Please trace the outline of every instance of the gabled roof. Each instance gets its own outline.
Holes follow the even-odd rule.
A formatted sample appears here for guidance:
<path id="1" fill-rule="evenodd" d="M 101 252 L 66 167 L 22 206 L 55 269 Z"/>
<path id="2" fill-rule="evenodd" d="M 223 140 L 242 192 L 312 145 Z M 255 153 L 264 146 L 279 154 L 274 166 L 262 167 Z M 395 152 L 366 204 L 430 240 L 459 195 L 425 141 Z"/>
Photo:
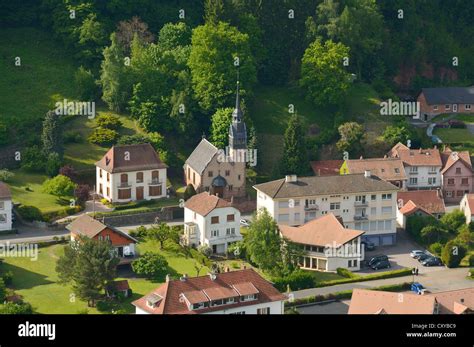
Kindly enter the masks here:
<path id="1" fill-rule="evenodd" d="M 324 176 L 297 177 L 296 182 L 290 181 L 287 182 L 285 178 L 255 185 L 254 189 L 261 191 L 273 198 L 286 198 L 321 195 L 357 193 L 385 191 L 398 191 L 397 187 L 390 183 L 386 182 L 375 176 L 365 177 L 364 174 L 350 174 L 346 175 Z"/>
<path id="2" fill-rule="evenodd" d="M 311 161 L 310 163 L 313 171 L 316 176 L 325 176 L 338 175 L 340 172 L 341 165 L 345 162 L 342 160 L 322 160 L 318 161 Z"/>
<path id="3" fill-rule="evenodd" d="M 474 87 L 443 87 L 441 88 L 423 88 L 422 91 L 428 104 L 430 105 L 437 104 L 444 104 L 465 103 L 470 104 L 474 103 Z"/>
<path id="4" fill-rule="evenodd" d="M 148 143 L 146 144 L 142 144 L 118 146 L 114 146 L 103 156 L 101 160 L 96 163 L 96 166 L 110 173 L 116 173 L 136 171 L 146 170 L 163 169 L 169 167 L 161 161 L 159 155 L 151 145 Z"/>
<path id="5" fill-rule="evenodd" d="M 471 154 L 467 151 L 453 152 L 451 149 L 447 148 L 441 154 L 443 165 L 441 172 L 443 174 L 449 170 L 455 163 L 459 162 L 461 163 L 472 172 L 472 165 L 470 155 Z"/>
<path id="6" fill-rule="evenodd" d="M 324 247 L 339 247 L 364 234 L 364 232 L 362 231 L 350 229 L 346 229 L 332 213 L 310 221 L 302 225 L 296 227 L 281 225 L 278 226 L 283 236 L 292 242 L 305 245 L 310 245 Z"/>
<path id="7" fill-rule="evenodd" d="M 258 273 L 252 269 L 234 271 L 216 274 L 214 281 L 209 275 L 197 277 L 189 277 L 183 280 L 172 280 L 162 285 L 149 294 L 153 294 L 160 295 L 163 299 L 159 301 L 155 307 L 151 307 L 146 304 L 147 295 L 135 301 L 134 300 L 133 305 L 151 314 L 198 314 L 234 308 L 285 300 L 287 298 L 283 295 Z M 233 304 L 223 305 L 194 310 L 189 310 L 183 297 L 195 303 L 202 302 L 202 300 L 210 301 L 208 294 L 215 298 L 239 295 L 234 288 L 243 283 L 251 283 L 254 288 L 258 291 L 257 299 L 249 301 L 238 301 Z"/>
<path id="8" fill-rule="evenodd" d="M 410 166 L 442 166 L 442 162 L 440 153 L 437 148 L 427 149 L 411 149 L 404 145 L 399 143 L 389 151 L 388 156 L 396 158 L 400 158 L 405 165 Z"/>
<path id="9" fill-rule="evenodd" d="M 427 294 L 430 296 L 435 297 L 438 304 L 439 304 L 440 314 L 460 314 L 464 313 L 468 311 L 474 311 L 474 288 L 467 288 L 463 289 Z"/>
<path id="10" fill-rule="evenodd" d="M 445 206 L 444 201 L 440 194 L 437 190 L 419 190 L 415 191 L 399 191 L 397 194 L 397 201 L 402 202 L 403 206 L 400 212 L 404 213 L 409 211 L 409 206 L 405 208 L 405 207 L 410 200 L 413 204 L 422 209 L 430 214 L 436 214 L 445 213 Z"/>
<path id="11" fill-rule="evenodd" d="M 0 181 L 0 199 L 11 199 L 11 193 L 10 189 L 7 184 L 4 183 Z"/>
<path id="12" fill-rule="evenodd" d="M 371 171 L 371 175 L 372 174 L 382 179 L 387 181 L 400 180 L 405 180 L 407 179 L 403 165 L 403 162 L 398 158 L 372 158 L 368 159 L 361 159 L 347 160 L 347 166 L 350 173 L 354 174 L 359 173 L 363 173 L 367 170 Z"/>
<path id="13" fill-rule="evenodd" d="M 202 193 L 195 195 L 188 199 L 185 203 L 185 207 L 199 214 L 199 215 L 206 216 L 215 209 L 218 208 L 232 207 L 231 203 L 214 195 L 212 195 L 208 192 L 202 192 Z"/>
<path id="14" fill-rule="evenodd" d="M 349 314 L 433 314 L 435 310 L 435 305 L 436 301 L 434 297 L 425 295 L 419 295 L 412 293 L 400 293 L 362 289 L 354 288 L 348 313 Z"/>
<path id="15" fill-rule="evenodd" d="M 185 163 L 191 167 L 195 171 L 201 176 L 207 166 L 214 157 L 218 152 L 218 148 L 208 141 L 207 139 L 203 138 L 201 141 L 188 158 Z"/>
<path id="16" fill-rule="evenodd" d="M 421 206 L 417 206 L 412 200 L 410 200 L 398 211 L 404 215 L 408 216 L 418 211 L 421 211 L 428 215 L 431 215 L 431 213 L 426 210 L 422 207 Z"/>
<path id="17" fill-rule="evenodd" d="M 83 214 L 65 227 L 73 233 L 91 238 L 93 238 L 105 229 L 109 229 L 122 236 L 129 239 L 134 242 L 138 242 L 137 240 L 128 234 L 112 227 L 108 226 L 86 214 Z"/>
<path id="18" fill-rule="evenodd" d="M 469 208 L 471 215 L 474 215 L 474 194 L 470 193 L 472 194 L 466 194 L 464 198 L 467 200 L 467 204 Z"/>

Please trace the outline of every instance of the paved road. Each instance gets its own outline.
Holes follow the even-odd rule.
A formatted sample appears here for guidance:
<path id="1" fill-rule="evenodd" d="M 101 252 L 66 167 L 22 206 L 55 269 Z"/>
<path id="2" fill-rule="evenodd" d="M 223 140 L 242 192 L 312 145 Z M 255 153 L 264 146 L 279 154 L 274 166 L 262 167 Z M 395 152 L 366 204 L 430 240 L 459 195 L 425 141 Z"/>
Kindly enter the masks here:
<path id="1" fill-rule="evenodd" d="M 31 243 L 48 241 L 52 241 L 54 237 L 66 236 L 70 233 L 66 230 L 53 231 L 49 230 L 44 230 L 37 228 L 21 225 L 23 226 L 16 226 L 19 231 L 19 234 L 4 235 L 0 236 L 0 245 L 9 242 L 10 244 L 25 243 Z"/>

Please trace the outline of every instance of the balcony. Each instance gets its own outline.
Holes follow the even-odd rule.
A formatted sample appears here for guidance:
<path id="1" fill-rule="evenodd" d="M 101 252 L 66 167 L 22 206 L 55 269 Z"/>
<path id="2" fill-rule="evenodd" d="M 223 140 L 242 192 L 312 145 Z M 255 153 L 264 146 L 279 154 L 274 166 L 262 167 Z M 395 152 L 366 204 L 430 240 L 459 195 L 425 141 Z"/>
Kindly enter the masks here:
<path id="1" fill-rule="evenodd" d="M 358 221 L 359 220 L 368 220 L 368 216 L 366 215 L 354 215 L 354 220 Z"/>
<path id="2" fill-rule="evenodd" d="M 308 205 L 305 205 L 304 210 L 307 211 L 315 211 L 319 210 L 319 206 L 316 204 L 312 204 Z"/>
<path id="3" fill-rule="evenodd" d="M 164 182 L 163 181 L 162 179 L 153 179 L 148 181 L 148 185 L 153 186 L 160 185 Z"/>
<path id="4" fill-rule="evenodd" d="M 418 175 L 418 171 L 409 171 L 409 175 Z"/>
<path id="5" fill-rule="evenodd" d="M 117 184 L 117 186 L 119 189 L 122 188 L 130 188 L 132 186 L 131 182 L 121 182 Z"/>
<path id="6" fill-rule="evenodd" d="M 354 204 L 354 206 L 359 207 L 369 206 L 367 205 L 369 204 L 368 201 L 355 201 Z"/>

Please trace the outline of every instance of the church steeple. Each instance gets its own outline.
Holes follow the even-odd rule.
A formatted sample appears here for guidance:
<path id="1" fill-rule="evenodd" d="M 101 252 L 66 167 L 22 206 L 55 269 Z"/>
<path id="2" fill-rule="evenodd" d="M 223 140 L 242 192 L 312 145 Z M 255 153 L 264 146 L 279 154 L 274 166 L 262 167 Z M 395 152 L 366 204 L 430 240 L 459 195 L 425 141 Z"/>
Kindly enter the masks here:
<path id="1" fill-rule="evenodd" d="M 247 137 L 246 126 L 243 120 L 243 113 L 241 108 L 240 99 L 240 82 L 241 81 L 237 80 L 236 97 L 236 102 L 235 107 L 232 114 L 232 122 L 229 129 L 229 147 L 232 149 L 246 149 L 247 145 Z"/>

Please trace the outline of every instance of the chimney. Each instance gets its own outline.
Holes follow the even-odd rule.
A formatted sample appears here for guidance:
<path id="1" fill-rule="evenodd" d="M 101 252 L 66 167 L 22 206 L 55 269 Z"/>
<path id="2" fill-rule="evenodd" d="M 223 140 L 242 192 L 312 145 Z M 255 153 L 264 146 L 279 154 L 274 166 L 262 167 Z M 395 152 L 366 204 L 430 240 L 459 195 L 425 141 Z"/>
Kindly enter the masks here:
<path id="1" fill-rule="evenodd" d="M 364 175 L 365 178 L 370 178 L 371 176 L 371 171 L 369 170 L 365 170 Z"/>
<path id="2" fill-rule="evenodd" d="M 318 176 L 321 176 L 321 169 L 318 169 Z"/>
<path id="3" fill-rule="evenodd" d="M 228 266 L 226 266 L 224 270 L 224 272 L 230 272 L 230 267 Z"/>
<path id="4" fill-rule="evenodd" d="M 286 175 L 285 177 L 285 181 L 286 183 L 293 182 L 297 182 L 297 175 Z"/>
<path id="5" fill-rule="evenodd" d="M 385 154 L 383 158 L 386 159 L 387 159 L 387 155 Z"/>
<path id="6" fill-rule="evenodd" d="M 180 281 L 184 282 L 188 279 L 188 275 L 185 273 L 186 274 L 182 274 L 184 275 L 180 277 Z"/>
<path id="7" fill-rule="evenodd" d="M 363 156 L 361 155 L 359 159 L 362 160 L 363 160 Z"/>
<path id="8" fill-rule="evenodd" d="M 441 189 L 439 188 L 437 188 L 436 193 L 437 191 L 437 195 L 439 198 L 443 198 L 442 197 Z"/>
<path id="9" fill-rule="evenodd" d="M 209 275 L 209 277 L 212 281 L 216 280 L 217 277 L 215 273 L 211 272 L 207 275 Z"/>
<path id="10" fill-rule="evenodd" d="M 166 276 L 165 282 L 166 280 L 166 283 L 170 282 L 170 276 L 168 273 Z"/>
<path id="11" fill-rule="evenodd" d="M 421 155 L 422 151 L 422 148 L 419 148 L 419 152 Z"/>

